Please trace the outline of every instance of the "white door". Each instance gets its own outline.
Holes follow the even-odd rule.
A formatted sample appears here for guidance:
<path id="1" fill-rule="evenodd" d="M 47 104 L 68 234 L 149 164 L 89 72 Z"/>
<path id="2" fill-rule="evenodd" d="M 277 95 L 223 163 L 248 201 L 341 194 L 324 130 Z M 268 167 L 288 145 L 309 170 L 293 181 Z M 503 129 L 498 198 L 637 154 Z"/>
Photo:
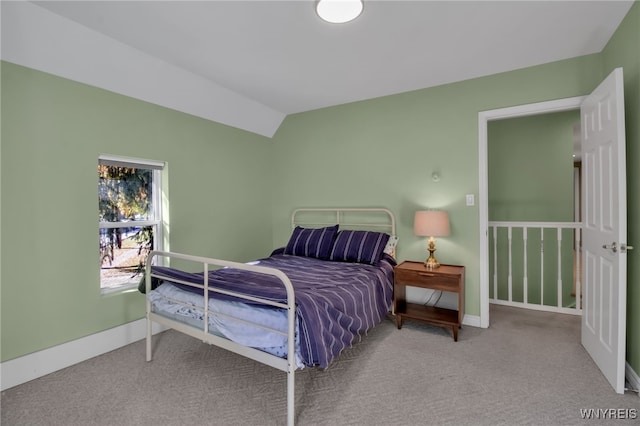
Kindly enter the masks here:
<path id="1" fill-rule="evenodd" d="M 626 269 L 627 265 L 626 242 L 626 168 L 623 85 L 623 71 L 619 68 L 613 71 L 585 100 L 581 106 L 582 132 L 582 161 L 584 173 L 583 220 L 583 281 L 582 344 L 611 384 L 617 393 L 624 393 L 626 321 Z"/>

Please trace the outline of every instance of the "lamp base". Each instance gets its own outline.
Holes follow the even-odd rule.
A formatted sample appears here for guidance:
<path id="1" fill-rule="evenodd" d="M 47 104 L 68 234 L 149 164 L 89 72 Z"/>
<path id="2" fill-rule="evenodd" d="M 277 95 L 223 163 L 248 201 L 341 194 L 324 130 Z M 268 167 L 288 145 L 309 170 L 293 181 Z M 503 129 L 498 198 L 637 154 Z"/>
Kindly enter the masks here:
<path id="1" fill-rule="evenodd" d="M 440 267 L 440 265 L 434 255 L 435 250 L 433 250 L 429 249 L 429 257 L 425 260 L 424 264 L 425 268 L 430 269 L 436 269 Z"/>

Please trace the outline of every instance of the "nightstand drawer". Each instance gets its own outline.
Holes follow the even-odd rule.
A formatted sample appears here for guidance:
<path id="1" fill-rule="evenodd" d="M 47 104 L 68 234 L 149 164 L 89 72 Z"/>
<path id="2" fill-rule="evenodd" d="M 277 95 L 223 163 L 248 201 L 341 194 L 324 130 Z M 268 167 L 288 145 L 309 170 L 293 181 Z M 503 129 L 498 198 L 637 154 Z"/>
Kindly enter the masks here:
<path id="1" fill-rule="evenodd" d="M 437 290 L 458 292 L 460 279 L 459 275 L 450 275 L 434 273 L 427 270 L 420 271 L 397 269 L 395 272 L 395 278 L 398 283 L 410 286 L 427 288 Z"/>

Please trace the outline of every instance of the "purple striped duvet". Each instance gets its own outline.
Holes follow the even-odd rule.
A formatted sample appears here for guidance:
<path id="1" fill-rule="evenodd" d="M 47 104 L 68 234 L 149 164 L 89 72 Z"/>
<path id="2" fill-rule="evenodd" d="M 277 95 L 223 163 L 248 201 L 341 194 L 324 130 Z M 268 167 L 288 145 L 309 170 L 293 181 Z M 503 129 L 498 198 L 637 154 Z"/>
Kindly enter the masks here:
<path id="1" fill-rule="evenodd" d="M 325 368 L 346 348 L 357 341 L 361 336 L 384 319 L 391 305 L 393 290 L 393 260 L 385 255 L 376 266 L 365 264 L 330 261 L 306 257 L 280 254 L 277 250 L 271 257 L 259 261 L 258 265 L 279 269 L 287 275 L 294 286 L 300 335 L 301 355 L 304 365 Z M 286 291 L 280 280 L 272 276 L 241 270 L 228 268 L 209 272 L 210 285 L 253 295 L 275 301 L 286 302 Z M 192 274 L 169 268 L 153 267 L 154 272 L 166 276 L 168 281 L 172 277 L 202 283 L 201 274 Z M 202 293 L 199 289 L 187 286 L 180 286 L 186 290 Z M 217 293 L 211 292 L 209 297 L 222 297 Z"/>

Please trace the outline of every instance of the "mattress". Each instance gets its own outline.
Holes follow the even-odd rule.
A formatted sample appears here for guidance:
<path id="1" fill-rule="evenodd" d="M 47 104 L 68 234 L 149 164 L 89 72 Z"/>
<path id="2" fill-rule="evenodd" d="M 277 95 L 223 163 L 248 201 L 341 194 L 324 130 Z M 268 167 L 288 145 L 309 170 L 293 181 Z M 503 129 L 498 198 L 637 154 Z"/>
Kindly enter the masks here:
<path id="1" fill-rule="evenodd" d="M 256 348 L 268 353 L 281 357 L 286 358 L 288 354 L 287 335 L 287 312 L 283 309 L 266 308 L 235 301 L 223 300 L 212 298 L 209 301 L 209 333 L 225 338 L 246 346 Z M 165 282 L 149 293 L 148 298 L 151 303 L 152 311 L 167 318 L 179 321 L 200 329 L 204 329 L 203 297 L 199 295 L 176 286 L 169 282 Z M 299 341 L 298 326 L 296 321 L 295 343 L 296 355 L 296 364 L 299 369 L 305 367 L 299 355 Z M 262 327 L 254 325 L 259 323 Z"/>
<path id="2" fill-rule="evenodd" d="M 256 261 L 258 265 L 278 269 L 285 273 L 293 284 L 296 300 L 296 355 L 302 365 L 325 368 L 345 349 L 360 339 L 365 333 L 383 320 L 390 309 L 393 292 L 393 274 L 394 260 L 386 255 L 375 265 L 323 260 L 302 256 L 286 255 L 275 251 L 270 257 Z M 286 336 L 267 336 L 263 330 L 243 329 L 244 325 L 241 321 L 229 319 L 257 315 L 267 315 L 259 320 L 261 324 L 272 320 L 275 329 L 286 330 L 286 315 L 274 308 L 241 301 L 210 291 L 210 301 L 214 305 L 212 309 L 222 312 L 223 316 L 213 315 L 210 321 L 217 331 L 226 337 L 244 345 L 261 348 L 285 348 L 276 350 L 281 357 L 286 355 Z M 253 295 L 277 302 L 286 303 L 286 290 L 278 278 L 258 273 L 231 268 L 226 268 L 208 272 L 209 286 Z M 202 308 L 202 289 L 175 283 L 157 293 L 161 286 L 149 293 L 150 301 L 153 297 L 154 308 L 159 310 L 162 303 L 165 315 L 185 313 L 202 322 L 202 314 L 197 308 Z M 202 283 L 202 274 L 195 274 L 164 267 L 153 267 L 153 273 L 163 275 L 162 281 L 170 283 L 172 278 L 195 283 Z M 166 306 L 155 297 L 167 292 L 175 297 L 175 288 L 201 300 L 189 299 L 194 308 L 183 306 Z"/>

